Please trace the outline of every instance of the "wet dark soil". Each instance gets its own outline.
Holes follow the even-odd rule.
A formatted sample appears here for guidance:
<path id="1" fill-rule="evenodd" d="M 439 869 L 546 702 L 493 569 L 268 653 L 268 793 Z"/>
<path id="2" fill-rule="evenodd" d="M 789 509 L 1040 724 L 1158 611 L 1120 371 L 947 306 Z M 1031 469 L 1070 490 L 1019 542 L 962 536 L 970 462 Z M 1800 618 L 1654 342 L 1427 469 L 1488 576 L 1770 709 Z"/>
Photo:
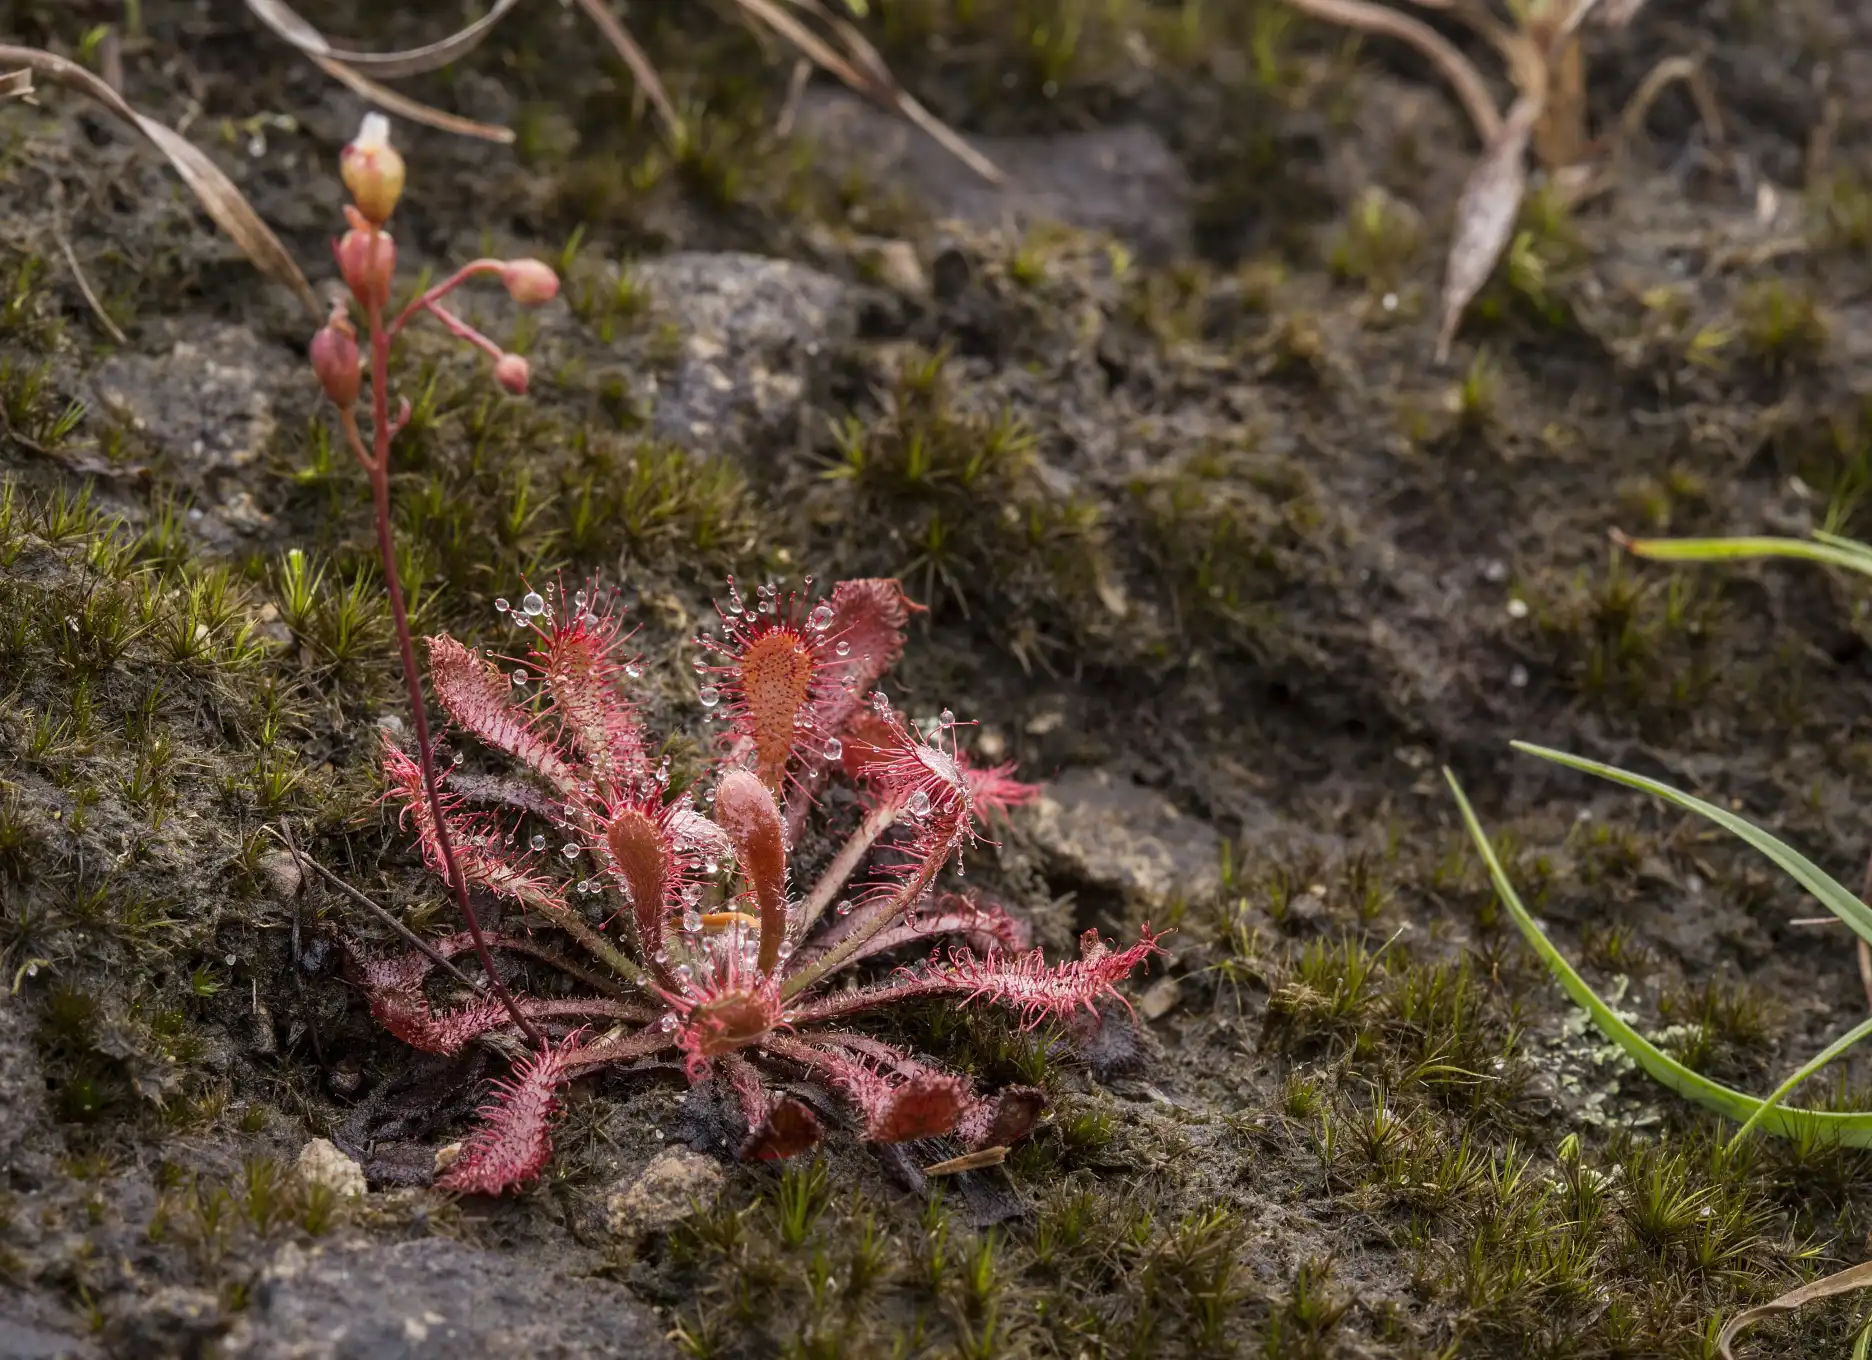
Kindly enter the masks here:
<path id="1" fill-rule="evenodd" d="M 790 53 L 715 5 L 629 7 L 690 128 L 672 148 L 573 7 L 523 5 L 479 51 L 403 91 L 518 134 L 509 148 L 398 124 L 412 180 L 395 225 L 407 278 L 485 253 L 538 255 L 565 273 L 562 299 L 521 320 L 497 292 L 469 310 L 534 364 L 524 403 L 434 335 L 411 341 L 396 377 L 417 413 L 398 450 L 397 517 L 424 628 L 497 641 L 493 600 L 557 573 L 619 585 L 640 616 L 656 730 L 701 733 L 684 644 L 724 579 L 895 574 L 930 608 L 896 681 L 904 708 L 977 718 L 974 740 L 1051 786 L 972 870 L 1059 951 L 1082 929 L 1177 932 L 1098 1033 L 1020 1033 L 976 1013 L 911 1017 L 901 1036 L 987 1080 L 1040 1080 L 1053 1116 L 1002 1168 L 932 1182 L 940 1148 L 879 1155 L 841 1134 L 809 1168 L 725 1166 L 721 1189 L 649 1234 L 613 1233 L 606 1205 L 662 1150 L 714 1126 L 673 1069 L 581 1087 L 538 1186 L 495 1204 L 429 1190 L 434 1147 L 460 1135 L 501 1055 L 430 1067 L 376 1029 L 338 967 L 343 942 L 388 943 L 379 920 L 294 867 L 279 832 L 420 931 L 450 929 L 448 905 L 377 796 L 374 753 L 404 722 L 362 479 L 343 452 L 304 357 L 315 318 L 249 268 L 147 146 L 75 95 L 0 109 L 0 459 L 0 1149 L 0 1355 L 428 1356 L 432 1354 L 1544 1356 L 1712 1355 L 1711 1321 L 1865 1254 L 1872 1168 L 1861 1151 L 1768 1142 L 1725 1156 L 1721 1123 L 1647 1082 L 1574 1013 L 1494 903 L 1438 770 L 1456 771 L 1554 939 L 1643 1030 L 1710 1076 L 1763 1092 L 1866 1010 L 1849 938 L 1766 863 L 1683 816 L 1508 750 L 1519 737 L 1630 767 L 1743 811 L 1852 884 L 1866 859 L 1868 610 L 1854 579 L 1791 566 L 1673 569 L 1619 558 L 1606 533 L 1863 532 L 1872 440 L 1865 399 L 1872 194 L 1863 12 L 1845 2 L 1644 4 L 1626 29 L 1588 28 L 1589 123 L 1605 134 L 1659 60 L 1697 57 L 1721 113 L 1720 139 L 1679 84 L 1619 143 L 1605 192 L 1569 211 L 1541 191 L 1444 368 L 1429 359 L 1443 254 L 1475 139 L 1428 67 L 1262 2 L 872 0 L 865 30 L 907 86 L 1010 174 L 994 191 L 928 140 L 821 76 L 795 86 Z M 128 37 L 117 5 L 16 2 L 0 32 L 100 64 L 116 43 L 128 96 L 214 154 L 326 294 L 342 195 L 334 164 L 364 107 L 232 4 L 147 2 Z M 434 40 L 462 7 L 302 4 L 318 27 L 379 49 Z M 1761 1355 L 1846 1353 L 1849 1301 L 1761 1330 Z M 312 1138 L 334 1139 L 371 1177 L 367 1196 L 337 1197 L 294 1171 Z M 1802 1098 L 1865 1109 L 1852 1061 Z"/>

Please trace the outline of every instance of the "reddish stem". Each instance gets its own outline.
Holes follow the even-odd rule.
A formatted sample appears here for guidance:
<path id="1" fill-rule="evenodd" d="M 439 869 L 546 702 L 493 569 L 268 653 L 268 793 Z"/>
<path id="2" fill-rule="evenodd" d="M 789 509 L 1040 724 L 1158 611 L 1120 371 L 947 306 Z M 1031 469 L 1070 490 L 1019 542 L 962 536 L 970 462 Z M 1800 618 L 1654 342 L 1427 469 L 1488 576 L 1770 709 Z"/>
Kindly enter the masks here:
<path id="1" fill-rule="evenodd" d="M 436 840 L 451 889 L 492 990 L 526 1038 L 537 1047 L 545 1047 L 544 1035 L 520 1009 L 497 973 L 455 854 L 436 779 L 425 700 L 396 559 L 389 495 L 391 425 L 388 408 L 388 363 L 391 332 L 384 327 L 381 307 L 373 302 L 365 306 L 371 345 L 373 444 L 371 456 L 366 457 L 354 415 L 348 408 L 340 414 L 353 450 L 368 470 L 373 499 L 378 546 L 410 705 L 424 790 L 435 825 Z M 476 267 L 471 265 L 441 287 L 452 287 Z M 395 324 L 400 327 L 408 311 Z"/>
<path id="2" fill-rule="evenodd" d="M 505 354 L 500 346 L 441 305 L 431 302 L 424 304 L 426 310 L 444 325 L 455 337 L 480 349 L 498 362 Z"/>
<path id="3" fill-rule="evenodd" d="M 429 309 L 432 305 L 464 284 L 471 278 L 481 274 L 502 272 L 506 262 L 487 258 L 472 261 L 409 303 L 387 327 L 387 338 L 394 339 L 418 312 Z"/>

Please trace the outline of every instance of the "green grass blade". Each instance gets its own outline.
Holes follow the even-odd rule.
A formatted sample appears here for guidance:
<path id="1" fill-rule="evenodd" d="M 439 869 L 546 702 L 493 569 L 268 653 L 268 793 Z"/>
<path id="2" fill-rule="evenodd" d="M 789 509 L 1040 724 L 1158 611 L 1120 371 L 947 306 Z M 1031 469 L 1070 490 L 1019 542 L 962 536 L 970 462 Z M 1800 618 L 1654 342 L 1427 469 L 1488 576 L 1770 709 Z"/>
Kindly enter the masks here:
<path id="1" fill-rule="evenodd" d="M 1615 767 L 1520 741 L 1511 743 L 1514 749 L 1651 794 L 1712 821 L 1760 851 L 1802 885 L 1813 896 L 1865 940 L 1872 943 L 1872 909 L 1799 852 L 1735 814 L 1662 783 Z"/>
<path id="2" fill-rule="evenodd" d="M 1736 1148 L 1755 1127 L 1801 1083 L 1872 1033 L 1872 1016 L 1842 1036 L 1797 1070 L 1765 1099 L 1731 1139 L 1730 1148 Z"/>
<path id="3" fill-rule="evenodd" d="M 1814 528 L 1811 532 L 1813 539 L 1822 544 L 1856 556 L 1864 565 L 1855 569 L 1863 570 L 1872 573 L 1872 545 L 1868 545 L 1857 540 Z"/>
<path id="4" fill-rule="evenodd" d="M 1661 1084 L 1691 1100 L 1741 1124 L 1760 1111 L 1759 1128 L 1784 1137 L 1811 1136 L 1820 1141 L 1855 1146 L 1872 1146 L 1872 1114 L 1812 1111 L 1782 1106 L 1761 1110 L 1766 1102 L 1704 1078 L 1654 1046 L 1606 1004 L 1548 939 L 1521 902 L 1453 772 L 1443 771 L 1471 838 L 1483 858 L 1496 891 L 1518 928 L 1571 999 L 1587 1012 L 1599 1029 L 1637 1064 Z"/>
<path id="5" fill-rule="evenodd" d="M 1769 558 L 1792 558 L 1815 561 L 1872 576 L 1872 552 L 1851 540 L 1816 533 L 1815 541 L 1774 537 L 1753 537 L 1662 539 L 1618 539 L 1622 547 L 1637 556 L 1659 561 L 1696 562 Z"/>

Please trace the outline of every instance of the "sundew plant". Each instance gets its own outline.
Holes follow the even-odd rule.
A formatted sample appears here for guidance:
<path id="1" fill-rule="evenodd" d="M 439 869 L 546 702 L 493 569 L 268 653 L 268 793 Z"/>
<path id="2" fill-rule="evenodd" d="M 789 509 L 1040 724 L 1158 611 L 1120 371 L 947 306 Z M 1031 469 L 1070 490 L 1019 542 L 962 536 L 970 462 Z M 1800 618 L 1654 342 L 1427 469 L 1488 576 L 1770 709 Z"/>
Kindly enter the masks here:
<path id="1" fill-rule="evenodd" d="M 520 1017 L 548 1036 L 514 1071 L 438 1183 L 445 1189 L 494 1194 L 535 1177 L 548 1161 L 555 1092 L 574 1076 L 676 1050 L 690 1078 L 730 1093 L 746 1129 L 739 1154 L 756 1160 L 789 1157 L 816 1143 L 824 1121 L 809 1102 L 775 1089 L 781 1079 L 832 1093 L 870 1141 L 895 1142 L 954 1134 L 970 1151 L 1006 1147 L 1028 1133 L 1045 1105 L 1039 1090 L 1019 1086 L 982 1096 L 966 1079 L 852 1026 L 876 1009 L 928 997 L 1002 1005 L 1030 1023 L 1090 1010 L 1157 949 L 1151 932 L 1121 950 L 1086 932 L 1079 960 L 1049 964 L 1006 910 L 972 890 L 941 888 L 945 869 L 960 879 L 984 818 L 1034 796 L 1006 767 L 975 767 L 957 741 L 960 724 L 946 709 L 928 730 L 904 719 L 875 684 L 900 656 L 910 605 L 895 580 L 847 580 L 816 601 L 763 585 L 749 602 L 732 584 L 716 630 L 698 636 L 699 700 L 723 726 L 707 776 L 678 791 L 630 696 L 642 669 L 615 598 L 595 590 L 528 596 L 510 614 L 532 638 L 527 655 L 495 657 L 443 634 L 427 641 L 435 690 L 455 732 L 507 757 L 545 795 L 555 832 L 520 839 L 491 815 L 471 813 L 441 775 L 440 819 L 426 793 L 421 763 L 394 743 L 385 749 L 384 776 L 433 869 L 446 876 L 440 831 L 448 835 L 464 883 L 520 906 L 528 926 L 549 928 L 585 957 L 574 962 L 535 933 L 485 935 L 488 948 L 527 955 L 571 979 L 578 995 L 510 998 Z M 434 1009 L 421 989 L 437 960 L 473 947 L 465 932 L 403 957 L 358 960 L 357 972 L 377 1019 L 409 1045 L 441 1054 L 519 1024 L 507 1005 L 490 995 L 451 1010 Z M 816 812 L 815 794 L 842 779 L 865 800 L 864 817 L 809 886 L 796 881 L 790 846 Z M 867 980 L 852 973 L 878 957 L 915 948 L 924 958 Z"/>

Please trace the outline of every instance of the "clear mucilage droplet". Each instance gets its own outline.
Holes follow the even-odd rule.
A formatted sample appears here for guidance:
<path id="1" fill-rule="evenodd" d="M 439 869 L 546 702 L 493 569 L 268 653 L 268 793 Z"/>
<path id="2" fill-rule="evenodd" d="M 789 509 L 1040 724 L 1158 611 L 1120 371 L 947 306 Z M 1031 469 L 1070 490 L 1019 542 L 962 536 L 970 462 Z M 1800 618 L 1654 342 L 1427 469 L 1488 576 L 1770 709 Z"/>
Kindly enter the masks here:
<path id="1" fill-rule="evenodd" d="M 921 817 L 929 812 L 931 805 L 931 800 L 929 795 L 925 790 L 919 789 L 912 794 L 907 803 L 906 809 L 912 816 Z"/>
<path id="2" fill-rule="evenodd" d="M 536 852 L 545 851 L 547 844 L 547 838 L 542 834 L 536 834 L 531 837 L 529 844 L 532 850 Z"/>
<path id="3" fill-rule="evenodd" d="M 852 650 L 850 642 L 842 640 L 836 644 L 834 649 L 837 656 L 841 658 L 848 657 Z"/>
<path id="4" fill-rule="evenodd" d="M 537 592 L 530 592 L 523 598 L 521 607 L 527 615 L 535 617 L 542 615 L 545 611 L 546 603 L 543 597 Z"/>
<path id="5" fill-rule="evenodd" d="M 714 708 L 720 700 L 720 690 L 714 686 L 703 686 L 698 692 L 698 699 L 705 708 Z"/>
<path id="6" fill-rule="evenodd" d="M 843 749 L 841 740 L 836 737 L 827 739 L 822 750 L 827 760 L 837 760 L 841 758 Z"/>
<path id="7" fill-rule="evenodd" d="M 494 601 L 494 607 L 497 613 L 505 613 L 509 611 L 510 607 L 509 601 L 504 598 L 496 598 Z"/>
<path id="8" fill-rule="evenodd" d="M 850 898 L 839 900 L 835 909 L 836 915 L 840 917 L 848 916 L 853 909 L 854 905 L 853 901 Z"/>
<path id="9" fill-rule="evenodd" d="M 816 631 L 823 631 L 831 625 L 835 613 L 829 604 L 821 602 L 809 613 L 807 621 L 809 626 Z"/>
<path id="10" fill-rule="evenodd" d="M 575 842 L 568 841 L 562 845 L 560 853 L 568 860 L 576 859 L 580 852 L 581 847 Z"/>

